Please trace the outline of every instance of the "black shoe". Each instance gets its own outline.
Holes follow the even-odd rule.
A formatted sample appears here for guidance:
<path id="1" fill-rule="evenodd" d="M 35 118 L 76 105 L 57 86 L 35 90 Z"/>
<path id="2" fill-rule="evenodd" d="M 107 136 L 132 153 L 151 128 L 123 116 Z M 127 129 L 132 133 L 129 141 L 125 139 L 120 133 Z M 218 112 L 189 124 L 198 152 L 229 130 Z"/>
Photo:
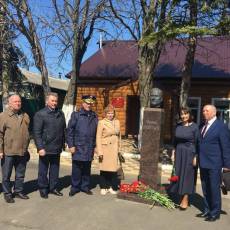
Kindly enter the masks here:
<path id="1" fill-rule="evenodd" d="M 52 194 L 58 196 L 64 196 L 62 195 L 64 194 L 59 191 L 55 189 L 51 191 L 50 190 L 50 194 Z"/>
<path id="2" fill-rule="evenodd" d="M 40 194 L 41 198 L 46 199 L 48 199 L 48 194 L 42 191 L 40 191 Z"/>
<path id="3" fill-rule="evenodd" d="M 17 198 L 24 199 L 28 199 L 30 198 L 26 195 L 22 193 L 14 193 L 14 197 Z"/>
<path id="4" fill-rule="evenodd" d="M 85 190 L 81 191 L 88 195 L 93 195 L 93 192 L 91 190 L 83 191 Z"/>
<path id="5" fill-rule="evenodd" d="M 218 215 L 216 216 L 207 216 L 209 217 L 205 218 L 205 221 L 211 222 L 215 222 L 216 220 L 220 219 L 220 216 Z"/>
<path id="6" fill-rule="evenodd" d="M 76 191 L 70 190 L 69 195 L 71 197 L 80 192 L 78 191 Z"/>
<path id="7" fill-rule="evenodd" d="M 209 216 L 209 212 L 202 212 L 204 213 L 200 213 L 196 215 L 196 217 L 203 218 L 205 218 Z"/>
<path id="8" fill-rule="evenodd" d="M 4 198 L 7 203 L 15 203 L 15 202 L 11 194 L 10 195 L 8 194 L 9 195 L 4 194 Z"/>

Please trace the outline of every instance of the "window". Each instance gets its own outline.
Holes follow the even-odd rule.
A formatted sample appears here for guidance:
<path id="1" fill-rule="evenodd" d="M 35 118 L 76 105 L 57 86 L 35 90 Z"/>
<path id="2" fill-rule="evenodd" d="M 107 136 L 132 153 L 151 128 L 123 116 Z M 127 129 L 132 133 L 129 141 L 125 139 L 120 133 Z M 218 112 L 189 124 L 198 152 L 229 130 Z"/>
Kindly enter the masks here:
<path id="1" fill-rule="evenodd" d="M 212 99 L 212 103 L 217 109 L 217 115 L 218 119 L 223 120 L 223 122 L 227 124 L 230 129 L 230 99 L 228 98 L 214 98 Z"/>
<path id="2" fill-rule="evenodd" d="M 194 118 L 194 122 L 196 122 L 199 126 L 200 122 L 200 114 L 201 98 L 199 97 L 189 97 L 188 100 L 188 105 Z"/>

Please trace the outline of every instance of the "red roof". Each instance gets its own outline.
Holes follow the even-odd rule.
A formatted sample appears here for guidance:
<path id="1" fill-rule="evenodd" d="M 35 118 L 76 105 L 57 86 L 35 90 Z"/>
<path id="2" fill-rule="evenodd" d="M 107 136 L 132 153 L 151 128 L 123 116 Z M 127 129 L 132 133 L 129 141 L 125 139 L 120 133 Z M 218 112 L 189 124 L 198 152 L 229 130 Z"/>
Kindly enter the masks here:
<path id="1" fill-rule="evenodd" d="M 80 72 L 80 77 L 83 78 L 89 77 L 96 78 L 112 79 L 119 78 L 126 78 L 137 79 L 138 73 L 138 64 L 137 66 L 138 50 L 137 43 L 134 41 L 106 41 L 101 49 L 100 49 L 83 63 Z M 200 39 L 198 41 L 193 69 L 193 78 L 230 78 L 230 39 L 229 35 L 224 37 L 208 37 Z M 161 54 L 159 62 L 155 73 L 156 77 L 162 78 L 163 77 L 180 77 L 181 75 L 186 53 L 186 48 L 184 44 L 175 40 L 166 44 Z"/>

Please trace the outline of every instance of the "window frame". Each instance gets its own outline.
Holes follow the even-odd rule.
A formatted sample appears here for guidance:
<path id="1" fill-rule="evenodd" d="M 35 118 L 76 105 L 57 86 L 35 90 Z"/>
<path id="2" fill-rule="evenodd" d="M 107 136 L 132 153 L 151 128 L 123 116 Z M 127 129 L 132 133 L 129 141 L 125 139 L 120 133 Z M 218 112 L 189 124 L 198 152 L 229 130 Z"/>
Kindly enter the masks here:
<path id="1" fill-rule="evenodd" d="M 228 101 L 229 103 L 229 112 L 230 110 L 230 98 L 226 98 L 222 97 L 223 98 L 214 97 L 214 99 L 213 97 L 211 101 L 212 105 L 214 105 L 216 108 L 215 101 Z M 229 113 L 229 121 L 227 125 L 229 126 L 230 124 L 230 111 Z"/>
<path id="2" fill-rule="evenodd" d="M 198 102 L 197 115 L 197 119 L 196 123 L 199 125 L 200 124 L 201 110 L 201 97 L 188 97 L 188 100 L 191 100 L 189 99 L 193 100 L 197 100 Z M 188 107 L 191 109 L 197 109 L 194 107 Z"/>

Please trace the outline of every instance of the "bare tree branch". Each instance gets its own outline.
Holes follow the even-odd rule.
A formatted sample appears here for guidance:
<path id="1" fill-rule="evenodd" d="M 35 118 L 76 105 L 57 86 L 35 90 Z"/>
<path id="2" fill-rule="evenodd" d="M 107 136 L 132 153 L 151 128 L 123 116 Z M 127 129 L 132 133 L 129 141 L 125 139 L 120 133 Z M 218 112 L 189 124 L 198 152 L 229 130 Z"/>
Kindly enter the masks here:
<path id="1" fill-rule="evenodd" d="M 110 6 L 113 13 L 115 17 L 116 18 L 120 21 L 123 26 L 127 29 L 135 40 L 138 41 L 139 39 L 132 30 L 130 26 L 126 23 L 125 22 L 123 19 L 118 13 L 115 9 L 113 5 L 113 4 L 112 0 L 109 0 Z"/>
<path id="2" fill-rule="evenodd" d="M 12 21 L 15 25 L 27 39 L 31 47 L 36 66 L 39 70 L 41 72 L 42 80 L 42 84 L 44 92 L 44 95 L 48 95 L 47 94 L 50 90 L 48 78 L 48 71 L 44 54 L 39 38 L 37 34 L 36 28 L 27 0 L 6 0 L 7 3 L 11 5 L 11 6 L 16 12 L 17 17 L 14 16 L 10 11 L 6 9 L 8 15 Z M 27 20 L 28 26 L 25 23 L 25 19 Z"/>

